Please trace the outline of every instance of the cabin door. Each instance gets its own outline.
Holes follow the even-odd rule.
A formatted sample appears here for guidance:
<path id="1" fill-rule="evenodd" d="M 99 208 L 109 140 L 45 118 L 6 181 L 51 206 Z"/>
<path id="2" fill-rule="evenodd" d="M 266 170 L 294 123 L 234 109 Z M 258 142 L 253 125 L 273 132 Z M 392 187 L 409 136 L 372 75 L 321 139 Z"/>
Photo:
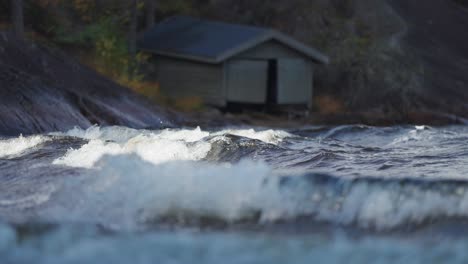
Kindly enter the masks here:
<path id="1" fill-rule="evenodd" d="M 266 103 L 268 76 L 268 61 L 264 60 L 233 60 L 228 63 L 227 68 L 226 84 L 227 86 L 227 101 L 235 103 L 260 104 Z"/>
<path id="2" fill-rule="evenodd" d="M 268 61 L 268 71 L 267 92 L 267 100 L 266 102 L 268 106 L 273 106 L 277 104 L 278 102 L 278 62 L 276 59 L 272 59 Z"/>
<path id="3" fill-rule="evenodd" d="M 279 59 L 277 67 L 278 71 L 277 75 L 278 81 L 278 86 L 277 103 L 289 105 L 298 104 L 309 104 L 312 96 L 312 70 L 310 64 L 306 61 L 302 59 Z"/>

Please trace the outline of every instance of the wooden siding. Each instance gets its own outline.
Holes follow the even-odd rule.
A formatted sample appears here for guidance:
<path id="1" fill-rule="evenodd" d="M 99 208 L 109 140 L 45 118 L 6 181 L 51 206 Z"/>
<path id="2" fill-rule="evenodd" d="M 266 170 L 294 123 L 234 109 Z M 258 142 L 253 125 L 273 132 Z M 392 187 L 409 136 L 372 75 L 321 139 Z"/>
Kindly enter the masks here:
<path id="1" fill-rule="evenodd" d="M 225 93 L 223 89 L 224 74 L 223 71 L 223 64 L 216 65 L 199 63 L 178 59 L 160 57 L 156 57 L 156 66 L 157 78 L 160 84 L 161 90 L 165 95 L 174 98 L 179 98 L 195 96 L 200 97 L 208 104 L 218 106 L 226 106 Z"/>
<path id="2" fill-rule="evenodd" d="M 312 93 L 312 70 L 309 62 L 303 59 L 278 59 L 278 104 L 310 104 Z"/>
<path id="3" fill-rule="evenodd" d="M 235 56 L 233 60 L 240 60 L 244 59 L 261 60 L 267 61 L 273 59 L 277 60 L 278 64 L 278 68 L 277 103 L 286 105 L 301 104 L 305 104 L 311 106 L 312 95 L 313 91 L 313 67 L 312 69 L 313 62 L 302 54 L 276 41 L 269 41 L 267 42 Z"/>
<path id="4" fill-rule="evenodd" d="M 162 92 L 169 97 L 178 98 L 196 96 L 200 97 L 208 104 L 223 107 L 229 102 L 262 104 L 266 103 L 266 98 L 268 78 L 268 60 L 275 59 L 278 63 L 277 82 L 277 101 L 279 105 L 288 105 L 301 104 L 311 106 L 313 87 L 313 62 L 298 52 L 276 41 L 269 41 L 242 53 L 221 64 L 209 64 L 174 58 L 156 56 L 156 77 L 160 84 Z"/>
<path id="5" fill-rule="evenodd" d="M 232 60 L 227 65 L 226 86 L 227 84 L 227 101 L 231 102 L 242 103 L 264 104 L 266 101 L 266 97 L 268 73 L 268 61 L 254 60 Z"/>

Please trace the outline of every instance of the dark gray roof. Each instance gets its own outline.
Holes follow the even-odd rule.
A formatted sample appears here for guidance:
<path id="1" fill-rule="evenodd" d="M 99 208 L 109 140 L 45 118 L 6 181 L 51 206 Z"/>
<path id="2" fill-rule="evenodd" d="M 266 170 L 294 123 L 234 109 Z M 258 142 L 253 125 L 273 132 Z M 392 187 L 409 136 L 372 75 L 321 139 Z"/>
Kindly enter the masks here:
<path id="1" fill-rule="evenodd" d="M 328 57 L 314 49 L 303 44 L 281 33 L 274 30 L 265 28 L 232 24 L 202 20 L 196 18 L 180 16 L 175 16 L 157 25 L 153 28 L 147 31 L 139 41 L 139 48 L 156 54 L 182 58 L 211 63 L 219 63 L 239 53 L 254 47 L 269 40 L 276 40 L 304 54 L 319 63 L 328 63 Z"/>

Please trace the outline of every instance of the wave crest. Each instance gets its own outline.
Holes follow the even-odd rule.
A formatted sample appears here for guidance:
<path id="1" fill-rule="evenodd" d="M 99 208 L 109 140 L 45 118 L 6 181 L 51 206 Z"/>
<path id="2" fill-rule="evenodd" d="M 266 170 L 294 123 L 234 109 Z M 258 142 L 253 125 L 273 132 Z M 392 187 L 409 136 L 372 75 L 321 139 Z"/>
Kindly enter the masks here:
<path id="1" fill-rule="evenodd" d="M 398 179 L 391 180 L 364 178 L 355 179 L 335 177 L 321 174 L 287 174 L 275 172 L 266 164 L 249 161 L 243 161 L 237 164 L 217 164 L 186 162 L 173 162 L 156 165 L 146 161 L 135 155 L 104 156 L 98 163 L 97 168 L 89 177 L 82 177 L 67 184 L 62 198 L 68 200 L 73 208 L 63 208 L 57 211 L 47 211 L 47 215 L 77 219 L 95 220 L 103 223 L 129 227 L 145 223 L 171 221 L 179 224 L 196 223 L 201 219 L 214 219 L 225 223 L 250 222 L 254 224 L 262 224 L 280 221 L 294 221 L 299 218 L 308 217 L 312 222 L 321 221 L 345 225 L 354 225 L 360 228 L 386 230 L 408 225 L 415 226 L 434 220 L 457 217 L 468 218 L 468 185 L 464 182 Z"/>
<path id="2" fill-rule="evenodd" d="M 27 150 L 31 149 L 40 145 L 50 140 L 50 138 L 43 136 L 35 136 L 25 137 L 21 136 L 17 138 L 8 139 L 4 140 L 0 140 L 0 158 L 11 156 L 15 156 L 20 154 Z"/>
<path id="3" fill-rule="evenodd" d="M 239 130 L 233 129 L 210 133 L 199 128 L 193 129 L 172 130 L 168 129 L 159 131 L 144 131 L 120 127 L 110 127 L 104 128 L 96 127 L 92 127 L 86 130 L 75 128 L 63 134 L 53 134 L 60 135 L 79 137 L 90 141 L 79 149 L 72 149 L 67 152 L 66 155 L 55 160 L 53 164 L 77 167 L 92 168 L 99 159 L 105 155 L 136 154 L 145 160 L 157 164 L 170 161 L 193 161 L 200 160 L 206 157 L 212 147 L 213 142 L 227 135 L 237 135 L 252 139 L 260 140 L 268 144 L 277 144 L 287 137 L 293 136 L 286 132 L 270 130 L 260 131 L 256 131 L 252 129 L 246 130 Z"/>

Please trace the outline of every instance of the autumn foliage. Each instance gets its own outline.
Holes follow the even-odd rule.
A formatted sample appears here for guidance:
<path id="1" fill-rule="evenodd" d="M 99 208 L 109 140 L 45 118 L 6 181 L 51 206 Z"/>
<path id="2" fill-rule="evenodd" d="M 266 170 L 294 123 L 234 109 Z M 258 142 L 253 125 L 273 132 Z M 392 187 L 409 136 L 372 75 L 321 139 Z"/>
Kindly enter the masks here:
<path id="1" fill-rule="evenodd" d="M 118 83 L 131 88 L 153 99 L 161 100 L 163 96 L 159 96 L 159 85 L 153 80 L 146 78 L 147 73 L 142 69 L 147 68 L 149 55 L 142 53 L 133 53 L 129 51 L 129 31 L 132 15 L 130 7 L 130 1 L 126 0 L 24 0 L 25 23 L 28 37 L 47 45 L 58 47 L 73 55 L 81 62 Z M 190 1 L 182 0 L 171 1 L 167 0 L 158 1 L 154 0 L 137 0 L 137 30 L 141 31 L 148 27 L 144 24 L 147 13 L 147 6 L 151 3 L 154 18 L 155 7 L 157 2 L 158 12 L 168 10 L 175 13 L 179 9 L 188 10 Z M 0 3 L 0 29 L 9 29 L 10 25 L 10 0 Z"/>

